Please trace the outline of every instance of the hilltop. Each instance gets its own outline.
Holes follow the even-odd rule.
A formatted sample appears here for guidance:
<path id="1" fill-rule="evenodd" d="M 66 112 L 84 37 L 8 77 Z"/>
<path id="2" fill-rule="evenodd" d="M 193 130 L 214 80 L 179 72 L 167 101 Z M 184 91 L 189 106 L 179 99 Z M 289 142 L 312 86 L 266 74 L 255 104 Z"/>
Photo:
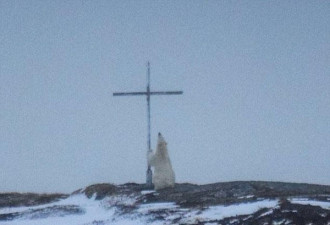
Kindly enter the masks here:
<path id="1" fill-rule="evenodd" d="M 201 185 L 185 183 L 181 184 L 176 184 L 175 188 L 164 189 L 157 192 L 147 190 L 144 184 L 129 183 L 121 185 L 107 184 L 97 184 L 75 191 L 71 194 L 42 194 L 20 193 L 6 193 L 0 194 L 0 223 L 11 225 L 16 224 L 96 224 L 179 224 L 230 224 L 234 225 L 247 224 L 330 224 L 330 186 L 324 185 L 275 182 L 249 181 L 235 181 Z"/>

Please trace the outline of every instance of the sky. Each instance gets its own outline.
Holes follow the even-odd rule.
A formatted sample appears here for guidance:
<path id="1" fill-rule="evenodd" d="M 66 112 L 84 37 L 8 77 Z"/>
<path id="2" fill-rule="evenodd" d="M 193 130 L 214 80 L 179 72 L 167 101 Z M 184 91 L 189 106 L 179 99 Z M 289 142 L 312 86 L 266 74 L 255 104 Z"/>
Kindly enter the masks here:
<path id="1" fill-rule="evenodd" d="M 131 91 L 144 91 L 146 87 L 146 62 L 151 61 L 151 91 L 183 90 L 184 94 L 179 96 L 153 96 L 151 100 L 151 126 L 152 148 L 156 146 L 158 132 L 162 133 L 168 144 L 168 148 L 177 182 L 190 182 L 200 184 L 240 180 L 259 180 L 330 184 L 330 1 L 121 1 L 61 0 L 32 1 L 0 0 L 0 192 L 14 191 L 25 192 L 70 192 L 94 183 L 108 183 L 145 182 L 147 142 L 147 121 L 146 98 L 142 96 L 126 97 L 113 97 L 112 92 Z"/>

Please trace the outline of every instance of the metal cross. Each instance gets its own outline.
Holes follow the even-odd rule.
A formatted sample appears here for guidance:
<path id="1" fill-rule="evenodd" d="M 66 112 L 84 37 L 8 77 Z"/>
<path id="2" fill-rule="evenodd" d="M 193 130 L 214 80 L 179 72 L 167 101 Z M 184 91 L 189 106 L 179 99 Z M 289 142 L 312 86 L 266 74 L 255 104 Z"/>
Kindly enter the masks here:
<path id="1" fill-rule="evenodd" d="M 153 95 L 179 95 L 183 94 L 183 91 L 150 91 L 150 64 L 148 61 L 147 66 L 147 87 L 145 92 L 117 92 L 113 93 L 113 96 L 130 96 L 145 95 L 147 98 L 147 111 L 148 131 L 148 141 L 147 139 L 148 147 L 148 152 L 152 151 L 151 150 L 151 140 L 150 133 L 151 128 L 150 117 L 150 96 Z M 152 171 L 150 167 L 149 163 L 148 163 L 146 175 L 146 183 L 148 187 L 152 187 Z"/>

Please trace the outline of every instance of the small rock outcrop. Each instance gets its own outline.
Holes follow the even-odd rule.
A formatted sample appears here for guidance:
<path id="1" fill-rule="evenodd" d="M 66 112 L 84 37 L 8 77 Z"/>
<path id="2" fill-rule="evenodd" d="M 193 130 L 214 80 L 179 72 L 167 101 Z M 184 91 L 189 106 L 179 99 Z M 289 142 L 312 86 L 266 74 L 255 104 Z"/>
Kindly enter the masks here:
<path id="1" fill-rule="evenodd" d="M 98 200 L 103 199 L 104 197 L 113 195 L 117 193 L 118 191 L 118 187 L 112 184 L 103 183 L 101 184 L 97 184 L 86 187 L 85 189 L 80 192 L 84 193 L 88 198 L 90 198 L 95 195 L 95 199 Z"/>

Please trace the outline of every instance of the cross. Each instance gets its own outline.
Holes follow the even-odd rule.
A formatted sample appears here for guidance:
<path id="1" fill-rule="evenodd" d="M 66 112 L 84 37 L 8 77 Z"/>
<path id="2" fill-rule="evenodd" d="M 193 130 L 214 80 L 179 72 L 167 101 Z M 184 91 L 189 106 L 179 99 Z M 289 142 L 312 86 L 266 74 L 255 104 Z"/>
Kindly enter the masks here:
<path id="1" fill-rule="evenodd" d="M 150 91 L 150 64 L 151 63 L 147 62 L 147 87 L 145 92 L 117 92 L 113 93 L 113 96 L 133 96 L 142 95 L 146 96 L 147 102 L 147 107 L 148 135 L 147 139 L 148 147 L 148 152 L 152 151 L 151 150 L 151 143 L 150 132 L 151 128 L 150 117 L 150 99 L 151 95 L 179 95 L 183 94 L 183 91 Z M 146 183 L 148 187 L 152 187 L 152 171 L 150 167 L 149 162 L 147 166 L 146 179 Z"/>

